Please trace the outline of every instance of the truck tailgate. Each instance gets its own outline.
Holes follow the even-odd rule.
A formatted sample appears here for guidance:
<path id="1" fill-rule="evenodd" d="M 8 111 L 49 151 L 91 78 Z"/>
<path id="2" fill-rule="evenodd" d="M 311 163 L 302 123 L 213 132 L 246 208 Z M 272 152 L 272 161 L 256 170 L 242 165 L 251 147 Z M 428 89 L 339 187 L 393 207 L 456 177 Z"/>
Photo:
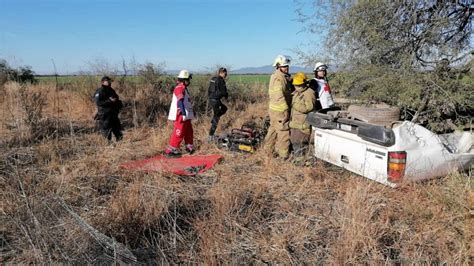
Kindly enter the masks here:
<path id="1" fill-rule="evenodd" d="M 348 133 L 340 131 L 334 132 L 336 134 L 331 134 L 328 129 L 315 129 L 315 139 L 314 143 L 315 149 L 315 155 L 319 158 L 344 168 L 362 175 L 364 170 L 364 163 L 366 148 L 366 144 L 363 142 L 355 141 L 350 137 L 351 133 Z"/>
<path id="2" fill-rule="evenodd" d="M 315 134 L 314 140 L 315 152 L 315 157 L 341 167 L 357 174 L 390 186 L 396 185 L 387 181 L 387 152 L 385 147 L 370 143 L 352 133 L 337 130 L 314 128 Z"/>

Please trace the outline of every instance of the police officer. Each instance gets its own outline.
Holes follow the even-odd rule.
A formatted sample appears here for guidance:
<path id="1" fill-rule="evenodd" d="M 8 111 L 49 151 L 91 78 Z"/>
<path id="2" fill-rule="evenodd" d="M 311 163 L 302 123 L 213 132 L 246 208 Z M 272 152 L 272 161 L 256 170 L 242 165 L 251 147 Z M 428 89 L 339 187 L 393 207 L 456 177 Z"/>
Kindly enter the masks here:
<path id="1" fill-rule="evenodd" d="M 112 138 L 112 133 L 118 142 L 123 137 L 121 124 L 118 116 L 121 109 L 123 105 L 114 89 L 111 86 L 113 81 L 109 76 L 104 76 L 101 80 L 101 84 L 102 86 L 95 91 L 94 97 L 97 107 L 96 121 L 98 120 L 99 127 L 103 136 L 107 138 L 110 142 Z"/>
<path id="2" fill-rule="evenodd" d="M 221 101 L 222 98 L 228 99 L 228 94 L 225 79 L 227 76 L 227 72 L 226 68 L 222 67 L 217 70 L 217 75 L 210 80 L 210 84 L 208 90 L 208 95 L 209 103 L 213 111 L 213 117 L 211 121 L 211 126 L 209 132 L 209 136 L 208 140 L 211 141 L 214 139 L 214 136 L 220 117 L 226 113 L 228 109 Z"/>

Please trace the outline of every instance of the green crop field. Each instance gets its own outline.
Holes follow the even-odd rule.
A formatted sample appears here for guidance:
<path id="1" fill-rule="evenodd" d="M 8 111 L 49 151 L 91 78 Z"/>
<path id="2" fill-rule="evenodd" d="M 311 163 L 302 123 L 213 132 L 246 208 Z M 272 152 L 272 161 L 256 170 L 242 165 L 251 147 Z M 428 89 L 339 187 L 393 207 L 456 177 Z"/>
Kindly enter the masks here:
<path id="1" fill-rule="evenodd" d="M 58 83 L 63 83 L 74 82 L 80 80 L 87 80 L 89 79 L 100 81 L 101 76 L 93 76 L 79 75 L 71 76 L 58 76 L 57 79 Z M 41 82 L 49 83 L 50 82 L 55 82 L 56 78 L 55 76 L 37 76 L 36 78 Z M 126 77 L 127 81 L 134 81 L 139 79 L 139 77 L 137 76 L 128 76 Z M 122 77 L 119 76 L 114 78 L 116 80 Z"/>
<path id="2" fill-rule="evenodd" d="M 254 84 L 256 83 L 267 84 L 271 75 L 265 74 L 258 74 L 254 75 L 248 74 L 232 75 L 232 74 L 228 76 L 228 82 L 233 83 Z M 58 83 L 67 83 L 76 81 L 80 79 L 86 80 L 90 78 L 99 82 L 100 76 L 57 76 Z M 55 76 L 38 76 L 37 79 L 41 82 L 49 83 L 50 82 L 55 82 L 56 78 Z M 126 76 L 127 81 L 135 81 L 141 78 L 137 76 Z M 194 77 L 197 78 L 201 78 L 207 75 L 199 75 L 199 74 Z M 117 80 L 122 77 L 116 77 L 115 80 Z"/>
<path id="3" fill-rule="evenodd" d="M 258 74 L 256 75 L 229 75 L 228 80 L 231 82 L 252 83 L 268 83 L 269 81 L 270 75 L 264 74 Z"/>

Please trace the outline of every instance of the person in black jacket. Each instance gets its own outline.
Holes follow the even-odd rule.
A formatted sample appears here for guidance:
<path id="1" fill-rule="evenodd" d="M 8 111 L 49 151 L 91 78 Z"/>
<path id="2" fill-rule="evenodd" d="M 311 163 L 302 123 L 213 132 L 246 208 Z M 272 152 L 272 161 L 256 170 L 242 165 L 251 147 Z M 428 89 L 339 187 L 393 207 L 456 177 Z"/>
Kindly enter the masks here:
<path id="1" fill-rule="evenodd" d="M 209 141 L 212 141 L 214 138 L 214 136 L 220 117 L 225 114 L 228 108 L 222 103 L 221 99 L 223 98 L 228 99 L 228 94 L 225 79 L 227 76 L 227 69 L 222 67 L 217 70 L 217 75 L 211 79 L 208 91 L 209 104 L 213 111 L 213 117 L 211 122 L 211 126 L 209 132 Z"/>
<path id="2" fill-rule="evenodd" d="M 111 86 L 113 81 L 109 76 L 104 76 L 101 80 L 102 86 L 95 91 L 94 95 L 94 99 L 96 103 L 97 107 L 97 113 L 95 118 L 98 120 L 99 127 L 104 137 L 111 141 L 112 137 L 112 133 L 118 142 L 123 137 L 121 124 L 118 116 L 121 109 L 123 105 L 114 89 Z"/>

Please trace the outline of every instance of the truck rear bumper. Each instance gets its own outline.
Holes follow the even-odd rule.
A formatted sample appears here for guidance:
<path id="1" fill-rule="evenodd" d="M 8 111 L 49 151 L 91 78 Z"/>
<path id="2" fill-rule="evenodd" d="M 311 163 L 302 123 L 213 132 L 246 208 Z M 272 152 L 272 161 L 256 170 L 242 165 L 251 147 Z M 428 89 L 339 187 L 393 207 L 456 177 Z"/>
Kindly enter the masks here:
<path id="1" fill-rule="evenodd" d="M 316 157 L 346 169 L 357 174 L 392 187 L 398 186 L 387 179 L 388 172 L 388 153 L 406 152 L 406 158 L 403 181 L 415 181 L 444 176 L 453 171 L 471 168 L 474 162 L 474 153 L 472 147 L 472 133 L 464 132 L 462 136 L 438 135 L 421 126 L 407 121 L 395 123 L 392 129 L 344 118 L 335 117 L 330 114 L 312 113 L 307 120 L 313 127 L 315 133 L 314 140 Z M 461 144 L 453 143 L 457 141 Z"/>

